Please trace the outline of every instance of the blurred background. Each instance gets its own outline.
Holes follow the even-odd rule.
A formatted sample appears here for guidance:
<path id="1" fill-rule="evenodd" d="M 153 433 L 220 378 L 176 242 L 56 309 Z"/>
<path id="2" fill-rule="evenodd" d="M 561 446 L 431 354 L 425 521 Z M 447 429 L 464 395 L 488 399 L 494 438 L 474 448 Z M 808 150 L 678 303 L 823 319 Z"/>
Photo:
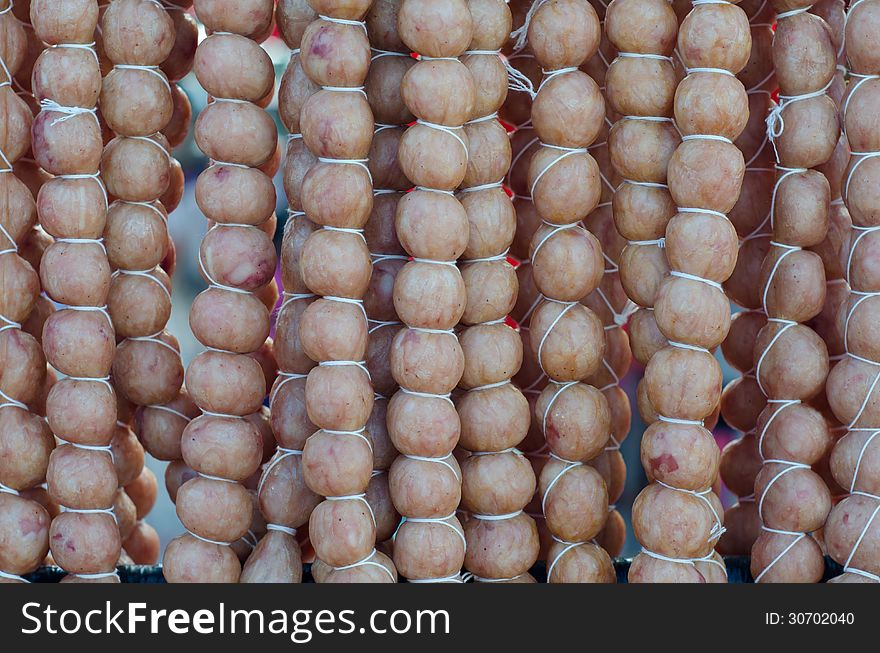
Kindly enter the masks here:
<path id="1" fill-rule="evenodd" d="M 168 328 L 179 340 L 185 365 L 203 349 L 191 332 L 188 320 L 189 310 L 195 297 L 207 287 L 198 268 L 197 255 L 200 242 L 207 229 L 207 224 L 195 201 L 194 193 L 196 177 L 208 166 L 208 159 L 197 149 L 190 129 L 189 139 L 174 152 L 186 174 L 185 196 L 177 210 L 171 215 L 169 227 L 177 249 L 177 266 L 174 278 L 173 311 Z M 628 394 L 633 411 L 632 427 L 629 436 L 622 444 L 621 450 L 627 465 L 626 491 L 617 503 L 617 508 L 625 518 L 628 530 L 624 556 L 632 557 L 640 550 L 632 531 L 630 513 L 633 502 L 647 482 L 640 462 L 639 449 L 641 436 L 646 426 L 639 417 L 635 399 L 636 386 L 644 371 L 643 367 L 635 361 L 629 373 L 622 381 L 622 386 Z M 146 520 L 159 532 L 163 550 L 170 540 L 181 534 L 183 530 L 162 482 L 166 464 L 148 457 L 148 465 L 160 480 L 159 500 Z M 262 44 L 275 63 L 277 86 L 290 58 L 290 50 L 276 34 Z M 194 119 L 207 106 L 207 96 L 191 73 L 180 84 L 192 102 Z M 276 246 L 280 248 L 280 242 L 287 216 L 287 204 L 279 173 L 274 181 L 278 192 Z M 713 434 L 721 448 L 737 434 L 720 420 Z M 278 119 L 277 93 L 268 109 L 278 125 L 281 140 L 288 136 Z M 722 366 L 725 384 L 738 375 L 727 365 L 719 351 L 716 355 Z M 721 498 L 725 507 L 733 503 L 735 497 L 722 488 Z"/>

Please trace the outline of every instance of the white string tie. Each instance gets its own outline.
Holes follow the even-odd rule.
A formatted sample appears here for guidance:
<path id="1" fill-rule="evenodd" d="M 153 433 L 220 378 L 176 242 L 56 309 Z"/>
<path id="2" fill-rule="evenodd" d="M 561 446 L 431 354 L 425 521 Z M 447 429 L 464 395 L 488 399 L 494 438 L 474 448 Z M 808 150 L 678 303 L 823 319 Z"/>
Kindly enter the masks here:
<path id="1" fill-rule="evenodd" d="M 227 547 L 231 546 L 232 542 L 224 542 L 210 539 L 199 535 L 187 529 L 186 529 L 188 534 L 197 539 L 201 541 L 219 546 Z"/>
<path id="2" fill-rule="evenodd" d="M 609 452 L 620 451 L 621 447 L 621 443 L 617 440 L 613 434 L 609 434 L 609 441 L 613 443 L 613 444 L 606 446 L 603 450 Z M 609 508 L 613 508 L 610 505 Z"/>
<path id="3" fill-rule="evenodd" d="M 863 460 L 865 453 L 872 442 L 880 432 L 880 430 L 875 430 L 866 440 L 860 450 L 858 458 L 854 469 L 852 481 L 850 485 L 850 493 L 856 493 L 856 486 L 861 464 Z"/>
<path id="4" fill-rule="evenodd" d="M 183 413 L 175 409 L 168 406 L 158 405 L 152 405 L 146 407 L 149 408 L 162 411 L 176 416 L 182 419 L 188 423 L 193 420 Z"/>
<path id="5" fill-rule="evenodd" d="M 539 250 L 554 236 L 563 231 L 573 229 L 581 231 L 584 234 L 586 230 L 578 222 L 561 225 L 550 223 L 543 221 L 544 226 L 550 227 L 550 231 L 543 237 L 535 247 L 532 256 L 532 261 L 536 260 Z"/>
<path id="6" fill-rule="evenodd" d="M 551 383 L 556 386 L 556 390 L 554 394 L 551 398 L 542 416 L 542 433 L 544 433 L 546 438 L 547 426 L 547 420 L 553 405 L 562 393 L 570 388 L 579 384 L 579 381 L 572 381 L 565 383 L 561 383 L 551 380 Z"/>
<path id="7" fill-rule="evenodd" d="M 468 392 L 478 392 L 497 388 L 512 384 L 510 379 L 506 379 L 501 381 L 471 388 Z M 484 325 L 487 323 L 483 323 Z"/>
<path id="8" fill-rule="evenodd" d="M 318 157 L 319 162 L 327 164 L 352 165 L 359 166 L 365 170 L 370 180 L 371 184 L 373 183 L 373 177 L 368 165 L 370 159 L 337 159 L 325 157 Z"/>
<path id="9" fill-rule="evenodd" d="M 371 379 L 371 375 L 366 365 L 366 361 L 332 360 L 324 361 L 318 363 L 319 367 L 356 367 L 362 370 L 366 374 L 369 379 Z"/>
<path id="10" fill-rule="evenodd" d="M 83 245 L 93 244 L 98 245 L 103 251 L 106 256 L 107 252 L 106 247 L 104 244 L 104 239 L 102 238 L 97 239 L 85 238 L 56 238 L 55 243 L 78 244 L 85 244 Z"/>
<path id="11" fill-rule="evenodd" d="M 449 461 L 455 457 L 450 453 L 442 457 L 429 457 L 405 454 L 404 457 L 416 461 L 429 463 L 440 464 L 448 468 L 460 483 L 461 479 L 459 472 L 457 470 Z"/>
<path id="12" fill-rule="evenodd" d="M 430 518 L 417 518 L 404 516 L 401 521 L 398 530 L 407 522 L 418 524 L 441 524 L 449 528 L 454 531 L 461 541 L 465 552 L 467 549 L 467 542 L 463 532 L 449 521 L 456 517 L 456 511 L 444 517 Z M 392 537 L 392 541 L 395 541 L 397 534 L 397 530 Z"/>
<path id="13" fill-rule="evenodd" d="M 87 114 L 91 115 L 100 127 L 100 123 L 97 114 L 97 109 L 93 107 L 92 108 L 65 106 L 61 105 L 55 101 L 44 97 L 40 102 L 41 111 L 63 114 L 51 122 L 49 126 L 53 127 L 57 124 L 65 122 L 77 116 Z"/>
<path id="14" fill-rule="evenodd" d="M 440 194 L 451 196 L 455 196 L 455 191 L 448 190 L 436 189 L 424 186 L 416 186 L 415 190 Z"/>
<path id="15" fill-rule="evenodd" d="M 690 490 L 673 486 L 658 480 L 654 481 L 661 486 L 674 491 L 690 495 L 698 498 L 704 502 L 714 517 L 715 524 L 710 531 L 710 536 L 708 542 L 719 539 L 727 530 L 723 525 L 723 521 L 713 504 L 708 497 L 712 492 L 711 487 L 701 491 Z"/>
<path id="16" fill-rule="evenodd" d="M 542 514 L 546 514 L 546 502 L 550 492 L 560 479 L 569 471 L 577 467 L 583 466 L 585 464 L 580 461 L 571 461 L 563 458 L 550 451 L 549 457 L 565 464 L 548 485 L 542 496 L 541 506 Z"/>
<path id="17" fill-rule="evenodd" d="M 783 134 L 785 128 L 785 124 L 782 112 L 789 104 L 819 97 L 825 95 L 835 79 L 833 77 L 826 85 L 816 91 L 803 94 L 790 96 L 780 95 L 778 104 L 772 109 L 766 119 L 767 130 L 767 134 L 776 151 L 775 141 Z M 799 14 L 807 9 L 797 10 Z M 776 152 L 778 161 L 778 149 Z"/>
<path id="18" fill-rule="evenodd" d="M 564 555 L 580 546 L 591 543 L 587 541 L 577 542 L 568 542 L 559 538 L 558 539 L 555 535 L 551 538 L 556 542 L 563 545 L 564 548 L 555 557 L 548 567 L 547 580 L 550 581 L 553 572 L 558 562 Z"/>
<path id="19" fill-rule="evenodd" d="M 4 578 L 10 580 L 18 582 L 27 583 L 31 583 L 24 578 L 20 576 L 0 570 L 0 578 Z"/>
<path id="20" fill-rule="evenodd" d="M 771 201 L 770 214 L 769 214 L 771 229 L 774 225 L 776 200 L 779 188 L 784 180 L 791 175 L 801 174 L 807 172 L 807 168 L 794 168 L 784 167 L 777 164 L 774 169 L 784 172 L 776 180 L 771 196 Z M 779 246 L 783 247 L 786 245 L 781 245 Z"/>
<path id="21" fill-rule="evenodd" d="M 445 261 L 432 259 L 422 258 L 413 257 L 412 261 L 416 263 L 430 264 L 437 265 L 443 265 L 451 267 L 457 267 L 458 262 L 457 260 Z"/>
<path id="22" fill-rule="evenodd" d="M 208 272 L 203 259 L 202 249 L 200 246 L 198 256 L 198 261 L 201 271 L 209 283 L 211 288 L 217 289 L 233 293 L 247 295 L 252 295 L 253 293 L 244 289 L 221 284 L 214 279 Z M 241 224 L 235 223 L 216 223 L 206 232 L 205 239 L 212 232 L 220 228 L 246 228 L 257 229 L 252 225 Z"/>
<path id="23" fill-rule="evenodd" d="M 172 93 L 172 88 L 166 76 L 161 70 L 159 66 L 152 66 L 128 64 L 116 64 L 113 69 L 128 70 L 137 70 L 146 72 L 155 76 L 161 80 L 169 92 Z"/>
<path id="24" fill-rule="evenodd" d="M 322 229 L 326 231 L 330 231 L 350 234 L 358 236 L 366 243 L 366 239 L 364 233 L 364 229 L 353 228 L 343 227 L 327 226 L 323 226 Z M 331 161 L 340 162 L 340 160 L 329 160 Z"/>
<path id="25" fill-rule="evenodd" d="M 509 578 L 489 578 L 483 577 L 470 573 L 462 574 L 463 582 L 467 583 L 471 581 L 483 583 L 505 583 L 515 581 L 526 575 L 526 572 Z"/>
<path id="26" fill-rule="evenodd" d="M 454 406 L 454 403 L 449 393 L 443 394 L 421 392 L 408 389 L 404 387 L 400 387 L 400 391 L 405 394 L 419 397 L 445 400 Z"/>
<path id="27" fill-rule="evenodd" d="M 366 321 L 369 322 L 369 321 L 364 304 L 364 300 L 338 296 L 327 295 L 322 297 L 324 300 L 339 303 L 357 306 L 361 311 Z"/>
<path id="28" fill-rule="evenodd" d="M 337 571 L 341 571 L 353 569 L 358 567 L 371 566 L 377 567 L 383 570 L 388 575 L 392 582 L 397 582 L 392 572 L 384 565 L 372 559 L 376 556 L 377 552 L 375 548 L 366 557 L 361 560 L 351 564 L 335 567 L 332 568 Z"/>
<path id="29" fill-rule="evenodd" d="M 118 573 L 115 569 L 114 571 L 103 572 L 89 573 L 80 573 L 70 574 L 71 576 L 82 579 L 87 580 L 97 580 L 114 577 L 118 579 Z"/>
<path id="30" fill-rule="evenodd" d="M 468 452 L 468 457 L 480 457 L 500 455 L 513 454 L 521 457 L 525 454 L 516 447 L 510 447 L 504 450 L 496 451 L 480 451 Z"/>
<path id="31" fill-rule="evenodd" d="M 234 480 L 229 479 L 222 477 L 216 476 L 201 472 L 197 472 L 198 476 L 205 479 L 220 482 L 231 484 L 238 484 L 238 482 Z"/>
<path id="32" fill-rule="evenodd" d="M 21 330 L 22 326 L 19 322 L 15 322 L 4 316 L 0 314 L 0 324 L 4 325 L 0 327 L 0 333 L 7 330 Z"/>
<path id="33" fill-rule="evenodd" d="M 678 564 L 683 564 L 695 567 L 698 562 L 713 564 L 721 568 L 726 578 L 727 576 L 727 571 L 725 566 L 715 558 L 711 553 L 706 556 L 699 558 L 675 558 L 666 556 L 649 550 L 643 547 L 641 551 L 644 554 L 652 558 L 663 561 Z M 700 4 L 728 4 L 718 2 L 708 1 Z"/>
<path id="34" fill-rule="evenodd" d="M 703 214 L 712 216 L 717 217 L 723 219 L 728 219 L 727 215 L 721 212 L 709 209 L 689 207 L 677 207 L 677 212 L 682 213 L 699 214 Z"/>
<path id="35" fill-rule="evenodd" d="M 503 252 L 497 255 L 480 258 L 472 259 L 463 259 L 459 262 L 462 264 L 487 263 L 494 262 L 507 261 L 509 254 L 509 248 Z"/>
<path id="36" fill-rule="evenodd" d="M 231 419 L 242 420 L 246 419 L 245 416 L 231 414 L 218 412 L 202 409 L 202 415 L 195 419 L 201 419 L 205 417 L 211 417 L 223 419 Z M 234 353 L 221 350 L 214 349 L 208 347 L 208 351 L 213 351 L 219 353 Z"/>
<path id="37" fill-rule="evenodd" d="M 628 120 L 661 123 L 672 123 L 674 126 L 674 119 L 670 117 L 658 116 L 649 116 L 629 115 L 621 117 L 621 120 Z M 603 143 L 602 145 L 607 145 L 607 143 Z"/>
<path id="38" fill-rule="evenodd" d="M 367 500 L 365 493 L 341 496 L 328 496 L 324 498 L 329 501 L 357 501 L 361 502 L 366 506 L 368 510 L 375 527 L 376 521 L 375 515 L 371 506 Z"/>
<path id="39" fill-rule="evenodd" d="M 268 531 L 274 531 L 284 533 L 293 537 L 295 537 L 297 532 L 296 528 L 288 527 L 283 525 L 272 523 L 267 523 L 266 527 Z"/>
<path id="40" fill-rule="evenodd" d="M 0 482 L 0 494 L 9 494 L 15 496 L 20 496 L 20 493 L 16 490 Z"/>
<path id="41" fill-rule="evenodd" d="M 785 18 L 793 16 L 808 12 L 812 7 L 814 5 L 809 5 L 809 6 L 797 8 L 776 14 L 776 18 L 777 22 Z"/>
<path id="42" fill-rule="evenodd" d="M 100 172 L 96 172 L 94 173 L 70 174 L 56 175 L 55 179 L 70 180 L 75 180 L 90 179 L 95 181 L 98 185 L 103 195 L 105 203 L 105 207 L 109 209 L 109 197 L 105 186 L 100 177 Z"/>
<path id="43" fill-rule="evenodd" d="M 867 82 L 874 79 L 880 79 L 880 75 L 872 74 L 865 75 L 856 73 L 850 72 L 850 76 L 859 80 L 852 86 L 852 87 L 847 96 L 842 107 L 841 114 L 841 122 L 845 124 L 847 114 L 850 100 L 862 85 Z"/>
<path id="44" fill-rule="evenodd" d="M 869 227 L 864 227 L 856 225 L 852 225 L 852 230 L 859 232 L 857 237 L 853 241 L 848 255 L 846 269 L 846 280 L 851 286 L 851 272 L 852 262 L 855 250 L 864 237 L 875 232 L 880 231 L 880 225 Z M 864 295 L 865 293 L 858 293 L 856 294 Z M 875 294 L 877 293 L 866 293 L 868 294 Z M 854 293 L 858 291 L 850 291 Z"/>
<path id="45" fill-rule="evenodd" d="M 543 349 L 549 336 L 552 331 L 565 315 L 573 308 L 579 304 L 579 302 L 573 302 L 567 303 L 545 298 L 546 300 L 563 305 L 564 307 L 552 322 L 541 338 L 537 353 L 537 360 L 542 371 L 546 374 L 546 371 L 543 365 Z"/>
<path id="46" fill-rule="evenodd" d="M 372 455 L 373 451 L 373 444 L 366 434 L 366 425 L 357 430 L 342 430 L 322 429 L 315 433 L 317 434 L 322 432 L 334 436 L 348 436 L 355 437 L 363 441 L 367 445 Z"/>
<path id="47" fill-rule="evenodd" d="M 662 61 L 673 62 L 673 57 L 658 54 L 646 53 L 622 52 L 618 52 L 617 57 L 610 63 L 613 64 L 622 58 L 631 58 L 648 59 Z"/>
<path id="48" fill-rule="evenodd" d="M 160 287 L 170 302 L 172 299 L 171 292 L 163 282 L 156 274 L 157 268 L 154 268 L 149 270 L 130 270 L 118 269 L 112 273 L 111 278 L 116 278 L 120 276 L 128 276 L 144 278 L 152 281 Z"/>
<path id="49" fill-rule="evenodd" d="M 363 21 L 354 20 L 332 17 L 321 14 L 319 14 L 318 18 L 327 22 L 339 24 L 343 25 L 354 26 L 362 28 L 366 35 L 367 31 L 366 23 Z"/>
<path id="50" fill-rule="evenodd" d="M 759 583 L 765 574 L 787 554 L 794 546 L 807 537 L 805 533 L 773 529 L 765 526 L 761 526 L 763 531 L 785 536 L 791 536 L 794 538 L 768 565 L 754 580 L 755 583 Z"/>
<path id="51" fill-rule="evenodd" d="M 159 345 L 167 349 L 177 356 L 181 355 L 180 354 L 179 350 L 172 345 L 162 340 L 161 336 L 163 335 L 164 331 L 160 331 L 155 334 L 147 336 L 135 336 L 127 338 L 127 340 L 138 342 L 146 342 Z"/>
<path id="52" fill-rule="evenodd" d="M 535 13 L 547 0 L 535 0 L 531 5 L 526 15 L 522 26 L 510 34 L 510 38 L 514 39 L 513 53 L 517 54 L 525 48 L 528 35 L 528 30 Z"/>
<path id="53" fill-rule="evenodd" d="M 768 353 L 785 332 L 797 325 L 798 323 L 780 318 L 768 318 L 768 322 L 771 322 L 784 325 L 777 332 L 771 340 L 767 347 L 763 351 L 760 356 L 757 364 L 755 368 L 755 377 L 760 389 L 765 396 L 769 396 L 763 385 L 761 378 L 761 368 Z M 774 400 L 777 401 L 788 401 L 786 400 Z"/>
<path id="54" fill-rule="evenodd" d="M 496 56 L 500 56 L 501 50 L 469 50 L 464 52 L 462 56 L 471 55 Z"/>
<path id="55" fill-rule="evenodd" d="M 767 403 L 778 406 L 764 425 L 759 436 L 758 448 L 760 457 L 764 460 L 763 443 L 766 433 L 772 423 L 783 410 L 791 406 L 796 405 L 801 403 L 801 400 L 768 399 Z"/>
<path id="56" fill-rule="evenodd" d="M 100 62 L 95 48 L 96 42 L 92 42 L 83 44 L 77 43 L 62 43 L 48 46 L 49 49 L 73 49 L 84 50 L 90 52 L 100 67 Z"/>
<path id="57" fill-rule="evenodd" d="M 530 188 L 530 196 L 534 197 L 535 190 L 539 182 L 542 178 L 551 168 L 559 163 L 563 160 L 571 156 L 578 154 L 588 154 L 588 148 L 568 148 L 560 146 L 551 145 L 541 142 L 540 145 L 546 148 L 558 150 L 562 152 L 558 157 L 554 159 L 537 175 Z"/>
<path id="58" fill-rule="evenodd" d="M 691 274 L 675 270 L 673 270 L 668 273 L 673 277 L 680 278 L 705 284 L 723 292 L 722 284 L 715 281 Z"/>
<path id="59" fill-rule="evenodd" d="M 61 505 L 60 509 L 62 513 L 66 513 L 90 515 L 96 515 L 105 514 L 110 516 L 118 525 L 118 520 L 114 512 L 113 507 L 101 509 L 84 509 L 72 508 Z"/>
<path id="60" fill-rule="evenodd" d="M 843 197 L 848 199 L 850 185 L 856 170 L 867 160 L 874 158 L 880 157 L 880 152 L 849 152 L 853 158 L 858 157 L 858 159 L 854 162 L 850 168 L 845 181 L 843 189 Z"/>
<path id="61" fill-rule="evenodd" d="M 652 240 L 642 240 L 628 241 L 628 244 L 634 246 L 655 246 L 661 249 L 665 249 L 666 241 L 664 237 Z"/>
<path id="62" fill-rule="evenodd" d="M 156 206 L 155 202 L 146 202 L 122 200 L 117 199 L 107 208 L 109 209 L 119 205 L 124 205 L 141 206 L 149 209 L 158 215 L 167 228 L 168 224 L 168 218 L 166 214 Z M 156 141 L 147 137 L 144 137 L 145 140 L 149 140 L 159 145 Z M 163 146 L 163 151 L 165 151 Z"/>
<path id="63" fill-rule="evenodd" d="M 460 572 L 450 576 L 439 578 L 415 579 L 408 579 L 408 583 L 413 584 L 425 584 L 448 583 L 464 583 L 465 581 Z"/>
<path id="64" fill-rule="evenodd" d="M 880 497 L 872 497 L 878 501 L 877 506 L 865 524 L 850 553 L 843 567 L 845 572 L 862 576 L 870 579 L 876 582 L 880 582 L 878 575 L 856 568 L 852 566 L 852 560 L 865 537 L 870 527 L 874 520 L 880 512 Z"/>
<path id="65" fill-rule="evenodd" d="M 495 515 L 491 515 L 471 513 L 471 517 L 483 521 L 502 521 L 515 518 L 523 513 L 522 509 L 514 512 L 505 514 Z"/>
<path id="66" fill-rule="evenodd" d="M 2 149 L 0 149 L 0 157 L 5 167 L 0 169 L 0 173 L 12 173 L 14 170 L 12 163 Z M 7 82 L 0 84 L 0 88 L 11 85 Z M 3 63 L 2 58 L 0 58 L 0 63 Z"/>
<path id="67" fill-rule="evenodd" d="M 668 184 L 659 183 L 655 182 L 645 182 L 627 179 L 623 179 L 621 183 L 615 190 L 615 192 L 619 191 L 625 183 L 626 184 L 642 187 L 662 189 L 667 189 L 669 188 Z"/>
<path id="68" fill-rule="evenodd" d="M 688 75 L 698 73 L 706 73 L 726 75 L 728 76 L 735 77 L 734 73 L 728 70 L 722 68 L 708 67 L 695 67 L 693 68 L 687 68 L 686 71 Z"/>
<path id="69" fill-rule="evenodd" d="M 258 497 L 261 493 L 265 483 L 269 475 L 274 468 L 285 459 L 292 456 L 302 456 L 304 451 L 285 448 L 281 446 L 278 446 L 275 453 L 270 461 L 263 466 L 263 470 L 258 485 L 257 491 Z"/>
<path id="70" fill-rule="evenodd" d="M 380 48 L 370 47 L 373 54 L 370 61 L 374 61 L 380 58 L 389 56 L 400 57 L 410 59 L 410 54 L 408 53 L 391 51 L 379 49 Z"/>
<path id="71" fill-rule="evenodd" d="M 707 348 L 682 342 L 668 340 L 668 345 L 672 347 L 694 351 L 711 355 L 711 351 Z"/>
<path id="72" fill-rule="evenodd" d="M 316 298 L 318 296 L 311 293 L 296 293 L 282 292 L 283 301 L 278 310 L 279 315 L 294 302 Z"/>
<path id="73" fill-rule="evenodd" d="M 733 141 L 725 136 L 712 134 L 691 134 L 682 136 L 682 141 L 687 142 L 687 141 L 698 140 L 715 141 L 733 145 Z"/>
<path id="74" fill-rule="evenodd" d="M 703 420 L 694 420 L 679 418 L 669 417 L 662 415 L 658 415 L 658 420 L 666 423 L 683 425 L 687 425 L 704 426 Z"/>
<path id="75" fill-rule="evenodd" d="M 171 153 L 157 140 L 152 136 L 127 136 L 126 139 L 146 142 L 158 148 L 166 157 L 170 164 L 172 158 Z M 144 202 L 126 202 L 129 203 L 146 205 L 150 205 L 150 203 Z"/>
<path id="76" fill-rule="evenodd" d="M 492 113 L 485 116 L 473 119 L 466 122 L 465 125 L 479 124 L 485 122 L 489 122 L 498 119 L 498 111 Z"/>
<path id="77" fill-rule="evenodd" d="M 418 119 L 416 123 L 438 131 L 446 133 L 454 137 L 461 145 L 464 150 L 466 157 L 469 157 L 469 153 L 467 144 L 458 132 L 463 130 L 463 126 L 448 126 L 426 121 L 422 119 Z"/>
<path id="78" fill-rule="evenodd" d="M 464 193 L 468 193 L 477 192 L 485 190 L 489 190 L 497 188 L 503 188 L 503 179 L 496 182 L 488 183 L 472 187 L 466 188 L 460 188 L 458 192 Z"/>

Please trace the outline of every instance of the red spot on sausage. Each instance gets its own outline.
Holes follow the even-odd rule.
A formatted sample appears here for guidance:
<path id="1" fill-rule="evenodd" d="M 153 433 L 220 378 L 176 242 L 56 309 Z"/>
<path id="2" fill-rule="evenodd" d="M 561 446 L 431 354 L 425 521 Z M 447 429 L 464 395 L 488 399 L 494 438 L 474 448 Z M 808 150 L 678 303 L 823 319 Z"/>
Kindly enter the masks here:
<path id="1" fill-rule="evenodd" d="M 658 469 L 663 468 L 665 472 L 670 473 L 675 472 L 679 467 L 675 458 L 672 454 L 666 453 L 649 460 L 652 472 L 656 472 Z"/>
<path id="2" fill-rule="evenodd" d="M 408 329 L 404 336 L 401 344 L 406 345 L 416 343 L 419 341 L 419 335 L 415 330 Z"/>
<path id="3" fill-rule="evenodd" d="M 19 528 L 22 535 L 28 535 L 38 533 L 43 530 L 43 524 L 40 519 L 32 517 L 24 517 L 19 520 Z"/>
<path id="4" fill-rule="evenodd" d="M 546 420 L 545 435 L 548 441 L 552 440 L 554 441 L 558 441 L 560 436 L 559 430 L 555 425 L 553 421 L 552 415 L 548 415 Z"/>
<path id="5" fill-rule="evenodd" d="M 324 28 L 321 28 L 316 35 L 312 43 L 310 50 L 311 54 L 317 57 L 326 57 L 330 55 L 334 48 L 334 39 L 332 35 L 328 34 L 328 30 Z"/>

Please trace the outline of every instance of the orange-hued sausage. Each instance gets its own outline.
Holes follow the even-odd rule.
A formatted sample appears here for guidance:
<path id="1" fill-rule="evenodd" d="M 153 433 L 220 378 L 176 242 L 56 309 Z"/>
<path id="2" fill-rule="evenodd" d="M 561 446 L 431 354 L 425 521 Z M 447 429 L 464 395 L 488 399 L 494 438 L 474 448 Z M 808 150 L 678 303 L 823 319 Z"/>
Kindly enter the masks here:
<path id="1" fill-rule="evenodd" d="M 735 76 L 748 64 L 752 41 L 746 12 L 733 4 L 696 4 L 680 25 L 677 50 L 686 73 L 676 89 L 673 111 L 683 139 L 668 161 L 667 182 L 675 213 L 665 226 L 666 256 L 670 271 L 657 288 L 653 313 L 657 328 L 668 343 L 648 360 L 643 391 L 656 417 L 642 439 L 642 462 L 651 484 L 637 497 L 633 510 L 633 528 L 642 548 L 629 571 L 629 582 L 726 582 L 726 571 L 714 546 L 724 531 L 722 505 L 711 489 L 718 472 L 720 453 L 707 426 L 721 396 L 721 369 L 710 351 L 724 341 L 730 326 L 730 308 L 721 284 L 731 276 L 737 259 L 738 241 L 735 229 L 728 216 L 739 198 L 745 167 L 744 156 L 733 142 L 746 126 L 749 102 L 742 83 Z"/>
<path id="2" fill-rule="evenodd" d="M 829 28 L 823 19 L 807 11 L 809 4 L 773 2 L 778 16 L 772 51 L 781 100 L 768 119 L 768 134 L 774 145 L 777 164 L 776 184 L 773 188 L 770 225 L 773 238 L 760 270 L 761 303 L 769 321 L 757 335 L 754 353 L 756 381 L 769 402 L 757 421 L 758 452 L 765 464 L 755 479 L 755 496 L 764 529 L 752 547 L 751 575 L 759 582 L 818 582 L 824 570 L 821 548 L 808 534 L 822 527 L 831 507 L 831 495 L 823 479 L 809 468 L 820 461 L 832 443 L 826 420 L 817 409 L 805 403 L 822 391 L 829 369 L 828 352 L 824 341 L 804 323 L 820 313 L 825 302 L 825 270 L 820 254 L 804 249 L 822 244 L 828 231 L 831 195 L 829 180 L 816 167 L 829 161 L 839 138 L 835 101 L 825 92 L 836 75 L 837 52 Z"/>
<path id="3" fill-rule="evenodd" d="M 827 382 L 828 401 L 834 414 L 847 430 L 834 447 L 830 459 L 830 470 L 834 480 L 849 495 L 833 507 L 824 528 L 824 540 L 828 553 L 844 567 L 844 573 L 831 582 L 880 582 L 880 469 L 880 440 L 875 436 L 880 420 L 877 403 L 880 392 L 880 334 L 877 330 L 880 284 L 877 249 L 880 220 L 880 200 L 876 192 L 880 169 L 876 155 L 880 145 L 875 127 L 876 115 L 869 107 L 876 104 L 880 88 L 875 77 L 880 71 L 877 44 L 877 27 L 880 23 L 880 2 L 873 0 L 850 3 L 846 28 L 846 54 L 850 67 L 850 80 L 840 108 L 846 138 L 852 155 L 843 178 L 843 198 L 852 221 L 848 247 L 844 248 L 842 259 L 846 279 L 851 290 L 839 313 L 846 355 L 832 369 Z"/>
<path id="4" fill-rule="evenodd" d="M 210 35 L 195 52 L 194 70 L 211 101 L 198 117 L 195 128 L 196 144 L 212 161 L 200 180 L 199 205 L 212 225 L 202 241 L 197 260 L 210 287 L 194 301 L 189 323 L 195 336 L 207 349 L 195 357 L 186 371 L 187 394 L 203 414 L 188 422 L 176 414 L 164 410 L 162 417 L 185 425 L 180 441 L 182 462 L 196 474 L 176 490 L 177 513 L 188 532 L 168 544 L 163 561 L 165 578 L 170 582 L 239 582 L 241 575 L 242 538 L 253 528 L 255 496 L 243 483 L 252 477 L 264 459 L 262 403 L 267 391 L 267 376 L 261 360 L 270 355 L 265 350 L 269 329 L 269 310 L 263 301 L 271 297 L 277 258 L 272 243 L 275 213 L 240 217 L 223 206 L 223 193 L 247 192 L 271 176 L 277 140 L 275 125 L 261 106 L 271 94 L 271 77 L 266 66 L 268 56 L 259 46 L 272 24 L 274 4 L 268 0 L 253 0 L 244 3 L 225 0 L 201 0 L 193 4 Z M 182 405 L 174 410 L 189 418 Z"/>

